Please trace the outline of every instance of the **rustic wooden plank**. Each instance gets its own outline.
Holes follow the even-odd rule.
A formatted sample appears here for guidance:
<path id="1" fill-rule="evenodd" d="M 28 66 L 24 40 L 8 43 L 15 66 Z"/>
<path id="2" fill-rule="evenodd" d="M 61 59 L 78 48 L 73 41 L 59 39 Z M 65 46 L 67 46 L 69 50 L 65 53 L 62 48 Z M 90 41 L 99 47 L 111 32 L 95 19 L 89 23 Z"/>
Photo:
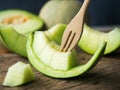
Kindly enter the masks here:
<path id="1" fill-rule="evenodd" d="M 85 75 L 73 78 L 67 79 L 55 79 L 44 75 L 40 73 L 33 68 L 36 78 L 33 82 L 17 87 L 9 88 L 11 87 L 4 87 L 3 88 L 2 83 L 4 79 L 8 68 L 15 63 L 19 61 L 24 61 L 22 62 L 28 63 L 28 62 L 27 58 L 24 58 L 18 55 L 12 53 L 10 54 L 6 54 L 0 55 L 0 90 L 98 90 L 120 90 L 120 53 L 118 50 L 117 52 L 114 52 L 114 53 L 103 57 L 102 59 L 93 70 L 89 72 Z M 87 62 L 87 60 L 92 56 L 85 53 L 78 51 L 80 52 L 78 56 L 80 57 L 80 62 Z"/>

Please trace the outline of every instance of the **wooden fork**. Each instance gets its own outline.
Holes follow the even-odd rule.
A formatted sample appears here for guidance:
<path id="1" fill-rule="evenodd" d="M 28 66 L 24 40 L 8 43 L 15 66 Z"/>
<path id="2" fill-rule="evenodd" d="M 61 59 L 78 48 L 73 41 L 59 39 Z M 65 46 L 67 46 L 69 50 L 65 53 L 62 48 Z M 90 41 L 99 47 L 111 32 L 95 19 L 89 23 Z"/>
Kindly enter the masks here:
<path id="1" fill-rule="evenodd" d="M 81 8 L 77 14 L 71 21 L 66 28 L 64 32 L 62 37 L 62 41 L 60 49 L 60 51 L 64 51 L 64 52 L 72 50 L 75 46 L 81 37 L 83 30 L 84 22 L 84 18 L 86 10 L 90 1 L 91 0 L 84 0 L 84 2 Z"/>

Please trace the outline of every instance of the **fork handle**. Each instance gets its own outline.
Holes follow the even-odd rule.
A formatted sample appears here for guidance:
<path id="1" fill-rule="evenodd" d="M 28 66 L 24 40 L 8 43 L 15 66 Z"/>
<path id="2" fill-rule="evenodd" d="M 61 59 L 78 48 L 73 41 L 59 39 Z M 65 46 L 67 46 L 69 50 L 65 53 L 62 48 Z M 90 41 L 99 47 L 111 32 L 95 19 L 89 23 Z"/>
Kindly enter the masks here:
<path id="1" fill-rule="evenodd" d="M 69 49 L 67 50 L 69 51 L 73 49 L 71 48 L 74 48 L 76 44 L 77 44 L 81 37 L 83 32 L 84 23 L 84 19 L 86 11 L 87 8 L 90 2 L 90 0 L 84 0 L 84 2 L 81 8 L 77 14 L 68 25 L 69 26 L 65 29 L 68 29 L 72 31 L 73 29 L 75 33 L 76 32 L 78 33 L 76 34 L 78 38 L 76 38 L 76 42 L 75 40 L 74 44 L 70 45 Z M 71 26 L 72 26 L 72 27 L 71 28 Z"/>
<path id="2" fill-rule="evenodd" d="M 76 15 L 67 26 L 63 34 L 61 47 L 60 50 L 61 51 L 69 51 L 73 49 L 78 42 L 82 35 L 84 23 L 84 18 L 86 10 L 90 1 L 91 0 L 84 0 L 84 2 L 81 8 L 77 14 Z M 74 36 L 78 38 L 75 38 L 74 43 L 71 44 L 71 39 L 72 41 Z M 78 34 L 73 34 L 73 36 L 72 38 L 69 36 L 72 36 L 71 34 L 69 35 L 69 31 L 70 33 L 73 32 Z M 69 37 L 69 41 L 68 39 Z"/>
<path id="3" fill-rule="evenodd" d="M 81 21 L 82 20 L 84 20 L 84 15 L 85 17 L 86 10 L 90 2 L 90 0 L 84 0 L 84 2 L 81 8 L 75 17 L 76 18 L 78 19 L 76 20 L 80 20 L 79 22 L 79 23 L 84 21 Z"/>
<path id="4" fill-rule="evenodd" d="M 91 0 L 84 0 L 84 2 L 81 8 L 77 14 L 71 21 L 70 23 L 69 23 L 67 28 L 71 29 L 72 30 L 79 30 L 77 29 L 82 27 L 81 31 L 82 29 L 83 31 L 84 18 L 86 11 L 87 8 L 90 1 Z M 70 26 L 70 28 L 68 27 Z M 83 24 L 80 24 L 81 23 Z M 70 24 L 71 24 L 72 25 L 70 25 Z M 71 26 L 72 26 L 72 27 L 71 28 Z"/>

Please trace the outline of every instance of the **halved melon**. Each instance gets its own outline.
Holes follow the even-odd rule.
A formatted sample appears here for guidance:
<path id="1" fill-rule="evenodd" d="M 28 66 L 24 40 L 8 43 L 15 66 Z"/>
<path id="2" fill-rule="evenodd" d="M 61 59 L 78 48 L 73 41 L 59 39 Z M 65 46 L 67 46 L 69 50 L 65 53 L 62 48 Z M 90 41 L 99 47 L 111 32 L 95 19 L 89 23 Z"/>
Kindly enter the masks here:
<path id="1" fill-rule="evenodd" d="M 3 10 L 5 11 L 1 11 L 0 14 L 0 32 L 1 38 L 2 40 L 9 50 L 18 54 L 26 57 L 27 56 L 26 51 L 26 43 L 27 33 L 32 32 L 37 30 L 41 30 L 41 29 L 43 26 L 43 20 L 41 18 L 34 14 L 27 11 L 21 10 Z"/>

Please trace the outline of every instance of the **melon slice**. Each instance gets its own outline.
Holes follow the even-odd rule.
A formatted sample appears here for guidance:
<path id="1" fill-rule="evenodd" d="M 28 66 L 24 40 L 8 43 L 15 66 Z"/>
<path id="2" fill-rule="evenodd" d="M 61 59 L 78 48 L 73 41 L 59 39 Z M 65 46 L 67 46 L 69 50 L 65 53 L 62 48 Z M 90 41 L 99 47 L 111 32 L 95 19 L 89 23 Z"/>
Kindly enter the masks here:
<path id="1" fill-rule="evenodd" d="M 0 14 L 0 32 L 1 38 L 4 44 L 9 50 L 18 54 L 25 57 L 27 56 L 26 51 L 26 43 L 27 33 L 32 32 L 37 30 L 41 30 L 42 26 L 43 28 L 43 23 L 42 19 L 32 13 L 22 10 L 4 10 L 6 11 L 1 11 Z"/>
<path id="2" fill-rule="evenodd" d="M 78 60 L 77 57 L 76 51 L 74 50 L 67 52 L 60 52 L 59 49 L 60 45 L 58 44 L 47 36 L 46 32 L 38 31 L 33 34 L 34 33 L 30 33 L 28 36 L 27 45 L 27 52 L 30 63 L 40 72 L 51 77 L 58 78 L 68 78 L 73 77 L 84 74 L 85 73 L 94 67 L 101 58 L 104 53 L 105 48 L 106 46 L 106 42 L 103 42 L 97 50 L 96 52 L 90 60 L 84 65 L 79 65 L 77 61 Z"/>
<path id="3" fill-rule="evenodd" d="M 0 12 L 0 26 L 12 25 L 14 29 L 18 32 L 22 34 L 25 34 L 29 32 L 41 29 L 43 25 L 43 22 L 41 18 L 34 14 L 30 12 L 23 10 L 15 9 L 11 9 L 9 10 L 5 10 Z"/>
<path id="4" fill-rule="evenodd" d="M 102 42 L 105 41 L 107 42 L 107 46 L 104 54 L 108 54 L 114 51 L 120 47 L 120 29 L 118 28 L 116 28 L 109 32 L 101 32 L 93 29 L 86 25 L 84 25 L 84 29 L 83 34 L 80 41 L 79 40 L 78 46 L 84 51 L 90 54 L 94 54 L 99 46 L 99 44 L 100 46 Z"/>
<path id="5" fill-rule="evenodd" d="M 104 55 L 111 53 L 116 50 L 120 47 L 120 29 L 116 27 L 117 28 L 115 28 L 109 32 L 103 32 L 96 30 L 92 29 L 92 28 L 85 24 L 84 23 L 84 28 L 82 36 L 79 42 L 78 41 L 78 46 L 84 51 L 90 54 L 94 54 L 95 53 L 99 46 L 100 45 L 105 41 L 107 42 L 106 50 L 105 51 Z M 48 34 L 49 38 L 50 38 L 56 42 L 56 43 L 61 44 L 61 41 L 63 33 L 66 27 L 66 25 L 62 24 L 57 24 L 46 32 Z"/>
<path id="6" fill-rule="evenodd" d="M 45 33 L 46 32 L 38 31 L 37 33 L 36 31 L 33 37 L 34 38 L 33 43 L 33 49 L 36 55 L 39 59 L 41 59 L 42 62 L 47 65 L 55 69 L 60 70 L 67 70 L 71 68 L 76 65 L 77 65 L 77 63 L 76 52 L 73 50 L 69 52 L 60 52 L 59 50 L 60 46 L 50 39 L 48 37 Z M 40 46 L 37 46 L 38 45 Z"/>
<path id="7" fill-rule="evenodd" d="M 3 83 L 4 86 L 8 86 L 12 87 L 21 85 L 32 81 L 36 78 L 35 77 L 30 65 L 28 64 L 26 64 L 22 62 L 17 62 L 17 63 L 13 65 L 10 67 L 9 68 L 7 74 Z"/>

